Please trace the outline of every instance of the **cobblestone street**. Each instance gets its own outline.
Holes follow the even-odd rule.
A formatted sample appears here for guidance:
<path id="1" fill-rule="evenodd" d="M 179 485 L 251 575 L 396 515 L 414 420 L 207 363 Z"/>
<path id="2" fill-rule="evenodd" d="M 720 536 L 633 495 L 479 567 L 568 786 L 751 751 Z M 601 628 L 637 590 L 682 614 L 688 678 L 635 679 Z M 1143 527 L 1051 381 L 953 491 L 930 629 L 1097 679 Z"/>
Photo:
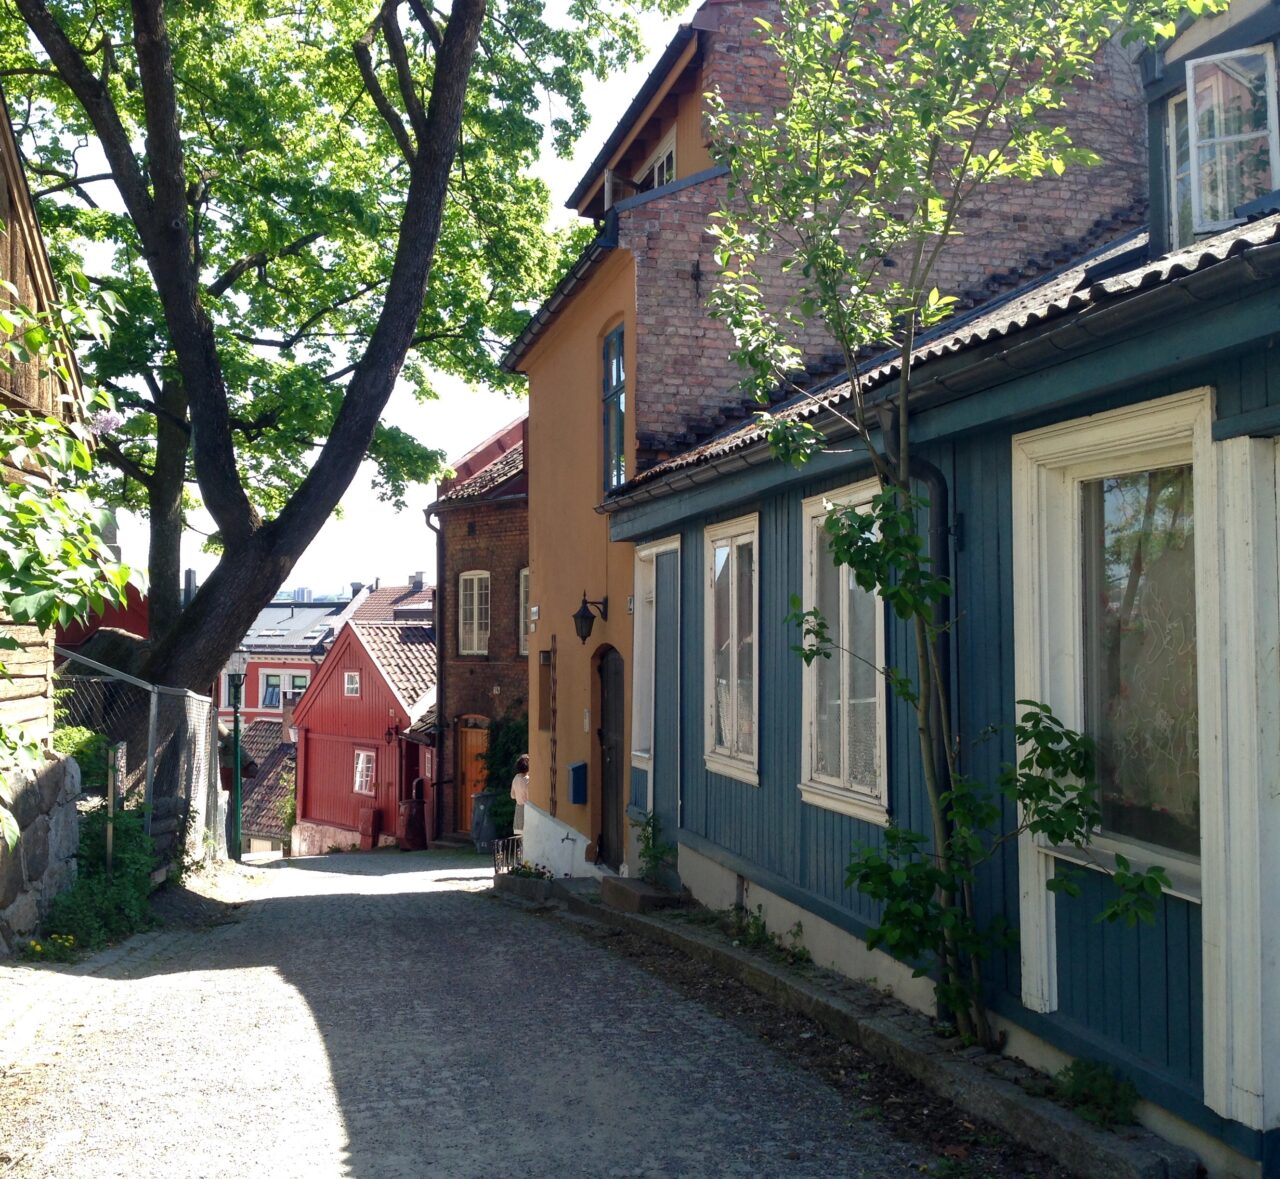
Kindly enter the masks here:
<path id="1" fill-rule="evenodd" d="M 664 983 L 565 927 L 509 907 L 488 895 L 489 871 L 478 857 L 443 853 L 332 856 L 261 869 L 255 896 L 236 922 L 207 929 L 157 931 L 69 970 L 5 965 L 0 976 L 0 1175 L 137 1179 L 260 1175 L 382 1179 L 425 1176 L 902 1176 L 915 1173 L 928 1154 L 895 1139 L 873 1119 L 856 1118 L 821 1081 Z"/>

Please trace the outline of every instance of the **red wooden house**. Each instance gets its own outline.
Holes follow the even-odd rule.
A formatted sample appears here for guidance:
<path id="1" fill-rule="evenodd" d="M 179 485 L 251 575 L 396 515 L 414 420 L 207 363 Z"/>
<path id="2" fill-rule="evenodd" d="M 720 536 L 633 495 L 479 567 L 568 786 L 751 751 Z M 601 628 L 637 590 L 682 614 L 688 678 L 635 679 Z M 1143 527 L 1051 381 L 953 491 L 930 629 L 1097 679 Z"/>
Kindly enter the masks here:
<path id="1" fill-rule="evenodd" d="M 293 719 L 297 730 L 297 821 L 293 837 L 294 854 L 316 854 L 336 845 L 345 849 L 358 841 L 362 811 L 375 811 L 384 842 L 395 836 L 400 801 L 410 797 L 414 778 L 432 779 L 431 751 L 414 738 L 410 731 L 436 703 L 436 655 L 433 629 L 419 622 L 352 622 L 345 624 L 298 705 Z"/>

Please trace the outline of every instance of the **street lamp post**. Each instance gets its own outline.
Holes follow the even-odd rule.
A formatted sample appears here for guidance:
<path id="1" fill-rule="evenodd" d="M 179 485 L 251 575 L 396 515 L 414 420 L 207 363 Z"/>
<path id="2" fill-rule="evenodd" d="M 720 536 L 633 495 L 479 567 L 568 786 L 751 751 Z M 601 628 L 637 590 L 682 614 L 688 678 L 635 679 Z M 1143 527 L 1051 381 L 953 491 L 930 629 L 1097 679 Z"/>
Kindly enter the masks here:
<path id="1" fill-rule="evenodd" d="M 242 783 L 241 758 L 241 727 L 240 712 L 247 660 L 247 653 L 240 648 L 232 653 L 227 665 L 227 679 L 233 711 L 233 751 L 232 832 L 229 854 L 237 862 L 242 859 Z"/>

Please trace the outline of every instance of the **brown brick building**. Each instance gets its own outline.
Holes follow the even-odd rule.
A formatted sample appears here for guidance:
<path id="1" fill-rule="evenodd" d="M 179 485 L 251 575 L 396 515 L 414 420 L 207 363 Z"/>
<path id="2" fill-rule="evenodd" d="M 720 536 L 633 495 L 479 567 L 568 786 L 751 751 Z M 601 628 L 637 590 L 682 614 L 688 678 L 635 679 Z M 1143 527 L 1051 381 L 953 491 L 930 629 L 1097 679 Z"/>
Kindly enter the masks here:
<path id="1" fill-rule="evenodd" d="M 484 787 L 486 769 L 478 754 L 487 748 L 488 724 L 508 714 L 525 715 L 528 703 L 527 620 L 528 597 L 527 420 L 521 417 L 453 463 L 455 477 L 441 482 L 438 500 L 427 510 L 427 523 L 437 535 L 437 575 L 435 614 L 438 658 L 437 763 L 437 818 L 440 832 L 470 831 L 471 795 Z"/>

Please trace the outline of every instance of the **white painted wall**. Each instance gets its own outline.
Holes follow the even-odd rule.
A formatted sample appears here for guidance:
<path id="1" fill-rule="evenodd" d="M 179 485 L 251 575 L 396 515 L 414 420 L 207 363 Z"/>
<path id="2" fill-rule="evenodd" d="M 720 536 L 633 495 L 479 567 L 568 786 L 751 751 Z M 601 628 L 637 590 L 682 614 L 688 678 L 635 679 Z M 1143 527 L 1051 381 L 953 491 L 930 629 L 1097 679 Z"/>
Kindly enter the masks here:
<path id="1" fill-rule="evenodd" d="M 525 809 L 525 826 L 523 838 L 523 855 L 526 860 L 548 868 L 555 877 L 598 877 L 605 874 L 594 864 L 587 860 L 587 851 L 590 841 L 582 834 L 531 803 L 527 803 Z"/>

